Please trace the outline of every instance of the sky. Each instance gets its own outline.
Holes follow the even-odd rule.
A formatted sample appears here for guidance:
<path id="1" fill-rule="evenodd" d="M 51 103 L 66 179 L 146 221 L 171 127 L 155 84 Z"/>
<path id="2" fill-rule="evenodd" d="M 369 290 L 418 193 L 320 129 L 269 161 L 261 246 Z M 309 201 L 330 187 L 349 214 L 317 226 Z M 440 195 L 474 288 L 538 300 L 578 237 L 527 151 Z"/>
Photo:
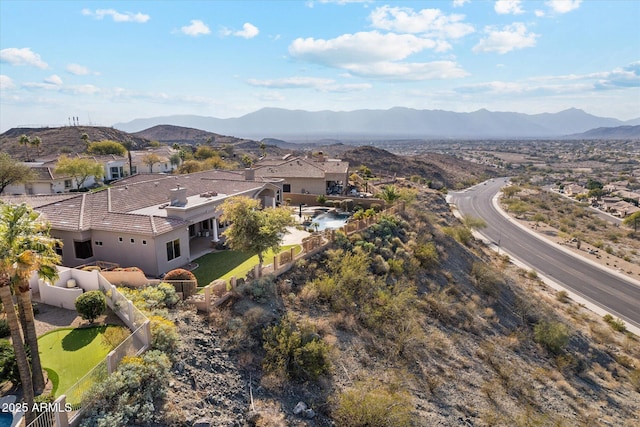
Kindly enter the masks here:
<path id="1" fill-rule="evenodd" d="M 107 126 L 140 118 L 185 114 L 224 118 L 237 117 L 268 107 L 314 111 L 404 108 L 469 112 L 483 109 L 533 114 L 577 108 L 598 116 L 629 120 L 640 116 L 640 0 L 526 0 L 370 1 L 366 0 L 210 1 L 60 1 L 0 0 L 0 133 L 17 126 L 56 126 L 73 124 Z"/>

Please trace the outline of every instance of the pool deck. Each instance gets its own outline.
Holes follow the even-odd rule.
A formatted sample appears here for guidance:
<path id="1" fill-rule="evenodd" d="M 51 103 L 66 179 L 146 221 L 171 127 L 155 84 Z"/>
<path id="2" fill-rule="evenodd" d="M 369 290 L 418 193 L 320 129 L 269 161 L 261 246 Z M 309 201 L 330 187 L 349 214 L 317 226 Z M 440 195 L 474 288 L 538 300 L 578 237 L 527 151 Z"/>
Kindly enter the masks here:
<path id="1" fill-rule="evenodd" d="M 8 404 L 12 404 L 16 403 L 17 397 L 14 395 L 8 395 L 6 396 L 0 397 L 0 408 L 2 408 Z M 20 422 L 23 416 L 23 412 L 19 410 L 12 412 L 13 420 L 9 427 L 17 426 Z M 1 427 L 6 427 L 4 426 L 0 426 Z"/>

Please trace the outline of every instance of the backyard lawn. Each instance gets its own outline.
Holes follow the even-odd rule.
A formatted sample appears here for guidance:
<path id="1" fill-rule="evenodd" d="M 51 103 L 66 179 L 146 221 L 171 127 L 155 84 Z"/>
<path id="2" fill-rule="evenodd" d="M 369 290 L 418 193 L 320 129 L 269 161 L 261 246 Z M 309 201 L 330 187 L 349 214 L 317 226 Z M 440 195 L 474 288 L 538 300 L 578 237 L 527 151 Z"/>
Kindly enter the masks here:
<path id="1" fill-rule="evenodd" d="M 199 287 L 204 287 L 214 280 L 219 279 L 229 280 L 233 276 L 240 278 L 245 276 L 258 262 L 258 256 L 244 252 L 225 250 L 226 251 L 215 252 L 207 254 L 193 261 L 199 265 L 193 272 L 197 279 Z M 264 266 L 273 262 L 274 254 L 270 249 L 264 256 Z M 282 251 L 295 247 L 296 255 L 303 249 L 300 245 L 288 245 L 281 248 Z"/>
<path id="2" fill-rule="evenodd" d="M 105 344 L 101 338 L 108 328 L 120 328 L 120 326 L 103 325 L 89 328 L 62 328 L 46 333 L 38 338 L 39 351 L 43 368 L 46 369 L 53 386 L 52 394 L 56 397 L 64 393 L 74 384 L 107 356 L 113 347 Z"/>

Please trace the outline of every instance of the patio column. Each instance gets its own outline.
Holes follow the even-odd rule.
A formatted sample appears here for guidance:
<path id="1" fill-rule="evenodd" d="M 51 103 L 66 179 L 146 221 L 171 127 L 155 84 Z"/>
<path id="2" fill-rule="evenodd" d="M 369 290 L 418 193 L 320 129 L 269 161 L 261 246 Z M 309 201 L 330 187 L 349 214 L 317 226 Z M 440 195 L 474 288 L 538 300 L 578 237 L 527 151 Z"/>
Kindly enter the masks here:
<path id="1" fill-rule="evenodd" d="M 219 241 L 218 232 L 218 223 L 217 218 L 214 217 L 212 220 L 212 225 L 213 237 L 212 241 L 214 242 L 218 242 Z"/>

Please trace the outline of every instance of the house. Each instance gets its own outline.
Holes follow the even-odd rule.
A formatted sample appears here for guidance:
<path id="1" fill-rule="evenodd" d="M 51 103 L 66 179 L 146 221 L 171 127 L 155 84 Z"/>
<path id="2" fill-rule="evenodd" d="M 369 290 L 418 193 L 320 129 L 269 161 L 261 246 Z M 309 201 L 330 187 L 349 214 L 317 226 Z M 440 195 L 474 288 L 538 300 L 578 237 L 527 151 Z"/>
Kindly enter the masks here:
<path id="1" fill-rule="evenodd" d="M 587 189 L 577 184 L 569 184 L 564 186 L 564 192 L 567 196 L 571 197 L 575 197 L 580 194 L 585 194 L 589 193 Z"/>
<path id="2" fill-rule="evenodd" d="M 251 169 L 257 179 L 271 179 L 278 178 L 283 180 L 283 193 L 317 194 L 341 194 L 346 188 L 348 181 L 348 173 L 349 163 L 338 159 L 328 159 L 321 154 L 315 158 L 306 158 L 287 155 L 281 158 L 263 158 L 256 162 Z"/>
<path id="3" fill-rule="evenodd" d="M 186 175 L 150 175 L 129 177 L 117 182 L 111 188 L 95 193 L 74 193 L 34 196 L 2 196 L 2 200 L 9 203 L 26 203 L 42 214 L 51 223 L 51 235 L 61 240 L 64 245 L 57 249 L 62 258 L 63 265 L 71 267 L 98 261 L 107 261 L 126 266 L 138 266 L 149 276 L 159 276 L 168 271 L 189 263 L 203 242 L 209 244 L 218 241 L 225 225 L 219 222 L 221 212 L 217 207 L 229 197 L 241 195 L 260 200 L 263 206 L 270 207 L 281 201 L 282 189 L 281 183 L 276 180 L 266 181 L 254 181 L 249 173 L 210 170 Z"/>
<path id="4" fill-rule="evenodd" d="M 179 153 L 179 150 L 176 150 L 168 146 L 159 146 L 161 147 L 149 148 L 144 150 L 134 151 L 130 151 L 132 163 L 131 169 L 131 175 L 138 173 L 170 173 L 178 166 L 171 163 L 172 156 Z M 158 161 L 154 163 L 150 166 L 146 161 L 146 157 L 150 155 L 155 155 Z"/>
<path id="5" fill-rule="evenodd" d="M 26 183 L 19 183 L 7 186 L 4 190 L 2 194 L 26 194 L 30 195 L 64 193 L 76 188 L 73 177 L 55 172 L 57 159 L 41 162 L 28 162 L 23 163 L 33 169 L 35 175 L 35 179 Z M 88 188 L 103 180 L 108 181 L 123 178 L 125 175 L 125 167 L 126 161 L 125 157 L 114 155 L 103 155 L 101 156 L 84 156 L 81 158 L 87 158 L 102 164 L 104 168 L 103 176 L 98 179 L 92 176 L 87 179 L 83 184 L 83 188 Z"/>

